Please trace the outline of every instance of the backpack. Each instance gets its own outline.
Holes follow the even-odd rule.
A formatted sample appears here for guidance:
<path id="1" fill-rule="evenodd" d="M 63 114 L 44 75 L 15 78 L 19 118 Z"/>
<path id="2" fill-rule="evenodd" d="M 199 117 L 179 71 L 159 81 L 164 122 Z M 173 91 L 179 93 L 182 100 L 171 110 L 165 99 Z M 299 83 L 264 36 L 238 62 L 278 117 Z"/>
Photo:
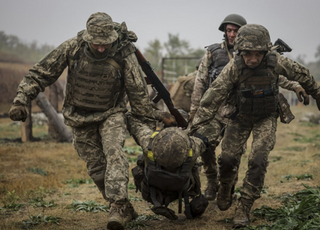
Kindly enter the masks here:
<path id="1" fill-rule="evenodd" d="M 193 90 L 193 89 L 195 82 L 196 72 L 190 74 L 186 76 L 180 76 L 177 80 L 175 84 L 173 86 L 170 91 L 171 97 L 175 107 L 178 109 L 181 109 L 187 112 L 190 112 L 191 101 L 191 97 Z"/>
<path id="2" fill-rule="evenodd" d="M 208 204 L 207 199 L 201 194 L 200 183 L 200 179 L 197 166 L 196 167 L 192 161 L 192 150 L 190 151 L 189 156 L 183 164 L 174 172 L 169 172 L 154 160 L 152 151 L 150 150 L 152 141 L 151 137 L 149 145 L 149 150 L 148 154 L 147 165 L 144 164 L 143 155 L 139 155 L 136 168 L 135 166 L 132 171 L 136 187 L 136 192 L 139 190 L 142 194 L 143 199 L 154 204 L 152 211 L 157 214 L 162 215 L 170 219 L 178 219 L 173 210 L 167 208 L 170 203 L 178 199 L 178 212 L 181 213 L 182 207 L 182 198 L 184 199 L 185 209 L 184 213 L 188 219 L 190 219 L 201 215 L 205 210 Z M 194 199 L 189 204 L 189 198 L 191 195 Z"/>

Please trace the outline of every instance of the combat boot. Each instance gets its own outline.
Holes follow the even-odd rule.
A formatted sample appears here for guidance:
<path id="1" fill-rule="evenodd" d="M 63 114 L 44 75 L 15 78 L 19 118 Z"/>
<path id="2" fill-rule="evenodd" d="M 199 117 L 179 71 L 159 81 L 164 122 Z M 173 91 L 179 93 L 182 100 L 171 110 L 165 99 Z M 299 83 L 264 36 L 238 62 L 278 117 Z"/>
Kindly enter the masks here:
<path id="1" fill-rule="evenodd" d="M 125 204 L 118 203 L 112 203 L 110 208 L 109 219 L 107 224 L 107 228 L 111 230 L 122 230 L 125 228 L 125 224 L 133 219 L 137 218 L 138 214 L 135 211 L 133 207 L 130 202 L 126 202 Z"/>
<path id="2" fill-rule="evenodd" d="M 204 192 L 204 196 L 209 200 L 215 200 L 217 191 L 217 187 L 218 187 L 216 182 L 214 180 L 210 179 L 208 179 L 207 182 L 207 186 Z"/>
<path id="3" fill-rule="evenodd" d="M 232 190 L 233 186 L 229 184 L 223 183 L 221 183 L 218 191 L 217 202 L 218 208 L 222 211 L 228 210 L 232 203 Z"/>
<path id="4" fill-rule="evenodd" d="M 240 198 L 235 211 L 235 215 L 233 221 L 233 227 L 235 228 L 239 228 L 248 226 L 250 223 L 250 217 L 249 219 L 250 210 L 252 206 L 253 202 L 252 201 L 241 198 Z"/>

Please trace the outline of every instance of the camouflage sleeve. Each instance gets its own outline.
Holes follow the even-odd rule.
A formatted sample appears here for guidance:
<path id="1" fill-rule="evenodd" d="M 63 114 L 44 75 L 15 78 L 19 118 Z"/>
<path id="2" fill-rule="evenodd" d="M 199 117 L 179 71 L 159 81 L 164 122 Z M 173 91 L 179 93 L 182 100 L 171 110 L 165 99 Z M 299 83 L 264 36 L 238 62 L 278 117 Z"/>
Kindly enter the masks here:
<path id="1" fill-rule="evenodd" d="M 139 65 L 136 57 L 134 53 L 128 55 L 124 60 L 124 79 L 126 92 L 130 103 L 132 115 L 139 119 L 143 122 L 147 123 L 152 129 L 155 129 L 156 122 L 154 116 L 152 105 L 148 95 L 147 86 L 145 81 L 141 74 L 139 69 Z"/>
<path id="2" fill-rule="evenodd" d="M 209 88 L 205 93 L 202 98 L 200 102 L 200 106 L 193 121 L 191 128 L 191 133 L 195 132 L 199 127 L 204 125 L 211 121 L 215 116 L 220 106 L 238 82 L 240 73 L 235 64 L 234 63 L 234 59 L 232 59 L 225 67 L 219 75 L 217 79 L 213 81 Z"/>
<path id="3" fill-rule="evenodd" d="M 196 160 L 197 157 L 202 156 L 200 155 L 206 151 L 206 147 L 203 141 L 200 139 L 196 137 L 190 136 L 190 138 L 192 146 L 193 154 L 192 156 L 193 160 Z"/>
<path id="4" fill-rule="evenodd" d="M 190 113 L 195 113 L 200 105 L 200 101 L 203 95 L 206 90 L 208 81 L 208 71 L 209 67 L 211 64 L 211 53 L 212 52 L 208 51 L 207 52 L 202 59 L 201 63 L 199 67 L 196 75 L 194 87 L 193 92 L 191 98 L 191 102 Z"/>
<path id="5" fill-rule="evenodd" d="M 165 111 L 163 111 L 158 109 L 154 109 L 154 115 L 156 120 L 158 121 L 162 121 L 163 119 L 163 118 Z"/>
<path id="6" fill-rule="evenodd" d="M 288 58 L 278 54 L 278 62 L 276 67 L 275 70 L 278 74 L 283 75 L 283 76 L 288 78 L 289 80 L 298 81 L 300 84 L 305 90 L 307 94 L 312 95 L 313 98 L 320 98 L 320 87 L 316 82 L 314 78 L 308 69 L 304 66 Z"/>
<path id="7" fill-rule="evenodd" d="M 291 91 L 295 91 L 298 88 L 302 86 L 298 83 L 300 82 L 295 81 L 291 81 L 289 80 L 285 77 L 281 75 L 279 77 L 279 86 L 283 88 Z"/>
<path id="8" fill-rule="evenodd" d="M 44 91 L 46 87 L 54 83 L 60 76 L 64 70 L 67 66 L 67 56 L 71 46 L 75 41 L 75 39 L 69 39 L 56 48 L 45 56 L 29 70 L 29 73 L 25 76 L 21 82 L 18 87 L 17 94 L 16 98 L 14 99 L 14 103 L 18 101 L 22 104 L 26 105 L 32 100 L 36 98 L 39 93 Z"/>
<path id="9" fill-rule="evenodd" d="M 145 154 L 148 150 L 148 146 L 150 138 L 154 131 L 154 130 L 150 128 L 147 124 L 142 123 L 141 120 L 138 119 L 133 116 L 132 115 L 129 111 L 127 114 L 126 112 L 127 124 L 127 128 L 131 136 L 133 137 L 137 144 L 141 146 L 143 150 L 143 151 Z"/>

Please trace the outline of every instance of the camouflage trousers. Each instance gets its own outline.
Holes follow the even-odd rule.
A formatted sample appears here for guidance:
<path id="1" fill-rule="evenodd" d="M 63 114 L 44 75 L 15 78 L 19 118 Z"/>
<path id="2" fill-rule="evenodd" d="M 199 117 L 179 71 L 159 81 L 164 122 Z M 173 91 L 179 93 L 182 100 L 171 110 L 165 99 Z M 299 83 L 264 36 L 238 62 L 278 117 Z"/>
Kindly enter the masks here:
<path id="1" fill-rule="evenodd" d="M 254 200 L 259 198 L 264 182 L 265 175 L 267 171 L 269 152 L 274 148 L 276 137 L 277 120 L 276 116 L 263 117 L 265 118 L 242 115 L 238 115 L 235 120 L 230 120 L 227 126 L 222 144 L 222 152 L 218 160 L 220 177 L 220 183 L 232 184 L 237 176 L 238 170 L 243 152 L 243 147 L 247 141 L 251 133 L 252 133 L 253 140 L 248 160 L 248 168 L 243 183 L 243 187 L 240 189 L 241 197 L 250 200 Z"/>
<path id="2" fill-rule="evenodd" d="M 123 149 L 126 135 L 126 122 L 124 113 L 116 113 L 111 115 L 105 120 L 99 123 L 94 123 L 87 126 L 73 128 L 74 146 L 78 154 L 86 163 L 88 173 L 98 187 L 104 198 L 109 202 L 122 201 L 128 199 L 128 192 L 127 187 L 129 179 L 129 174 L 128 170 L 129 164 Z"/>
<path id="3" fill-rule="evenodd" d="M 200 134 L 207 137 L 211 147 L 207 149 L 208 150 L 201 155 L 201 156 L 203 164 L 204 172 L 208 180 L 209 180 L 214 183 L 214 186 L 218 186 L 218 172 L 217 167 L 215 150 L 216 148 L 219 144 L 222 137 L 221 136 L 221 131 L 225 126 L 225 124 L 221 122 L 217 119 L 214 119 L 204 126 L 200 127 L 196 132 Z"/>

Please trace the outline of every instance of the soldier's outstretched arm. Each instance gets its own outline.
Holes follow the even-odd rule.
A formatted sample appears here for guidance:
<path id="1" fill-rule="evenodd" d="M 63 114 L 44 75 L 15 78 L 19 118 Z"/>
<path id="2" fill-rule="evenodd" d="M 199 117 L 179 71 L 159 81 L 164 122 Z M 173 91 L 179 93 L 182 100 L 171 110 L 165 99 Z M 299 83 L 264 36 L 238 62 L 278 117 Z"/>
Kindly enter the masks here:
<path id="1" fill-rule="evenodd" d="M 293 91 L 295 92 L 299 101 L 304 103 L 304 105 L 308 105 L 309 103 L 309 96 L 305 91 L 301 85 L 296 81 L 291 81 L 289 80 L 285 77 L 281 75 L 279 77 L 279 86 L 283 88 L 288 90 Z"/>
<path id="2" fill-rule="evenodd" d="M 306 67 L 286 57 L 277 54 L 278 56 L 278 62 L 276 67 L 275 70 L 278 74 L 282 75 L 288 78 L 289 80 L 298 81 L 300 84 L 304 89 L 308 95 L 310 95 L 316 100 L 319 111 L 320 109 L 320 86 L 319 86 L 310 72 Z"/>

